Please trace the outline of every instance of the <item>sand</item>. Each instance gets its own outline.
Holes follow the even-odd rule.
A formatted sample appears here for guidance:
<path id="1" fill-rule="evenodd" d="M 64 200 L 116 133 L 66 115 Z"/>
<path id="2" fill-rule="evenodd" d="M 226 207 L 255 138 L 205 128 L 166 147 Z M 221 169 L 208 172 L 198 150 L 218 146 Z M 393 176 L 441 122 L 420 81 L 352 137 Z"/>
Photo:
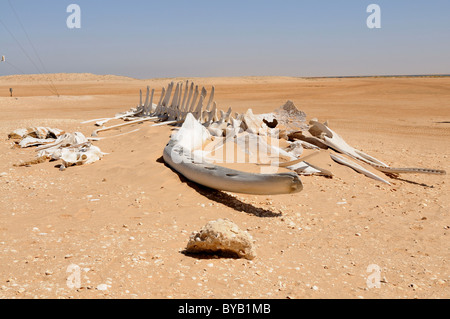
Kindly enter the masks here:
<path id="1" fill-rule="evenodd" d="M 87 120 L 112 116 L 137 105 L 140 90 L 149 85 L 158 91 L 174 79 L 137 80 L 123 77 L 82 74 L 59 74 L 42 76 L 0 77 L 0 298 L 389 298 L 450 298 L 450 258 L 449 176 L 403 175 L 389 186 L 374 181 L 330 161 L 326 152 L 310 161 L 337 174 L 334 178 L 302 177 L 304 189 L 300 194 L 276 196 L 250 196 L 212 191 L 189 182 L 164 165 L 162 153 L 172 131 L 170 127 L 149 128 L 143 125 L 102 134 L 108 136 L 141 127 L 139 132 L 94 143 L 109 155 L 91 165 L 70 168 L 63 172 L 48 162 L 30 167 L 13 167 L 17 163 L 35 158 L 35 150 L 13 148 L 6 135 L 13 130 L 29 126 L 48 126 L 89 135 L 96 128 L 91 124 L 79 124 Z M 216 87 L 216 100 L 221 110 L 230 107 L 239 112 L 252 108 L 255 113 L 271 112 L 290 99 L 311 118 L 330 121 L 330 126 L 352 145 L 396 167 L 426 167 L 450 170 L 450 78 L 334 78 L 310 79 L 279 77 L 248 77 L 244 78 L 196 78 L 196 84 Z M 196 257 L 182 254 L 191 233 L 220 218 L 227 218 L 252 235 L 256 242 L 257 258 L 252 261 L 235 259 Z M 377 265 L 380 270 L 381 288 L 370 288 L 367 283 L 375 276 L 369 265 Z M 80 287 L 70 285 L 79 270 Z M 51 95 L 50 80 L 61 96 Z M 14 98 L 9 97 L 9 87 L 14 89 Z"/>

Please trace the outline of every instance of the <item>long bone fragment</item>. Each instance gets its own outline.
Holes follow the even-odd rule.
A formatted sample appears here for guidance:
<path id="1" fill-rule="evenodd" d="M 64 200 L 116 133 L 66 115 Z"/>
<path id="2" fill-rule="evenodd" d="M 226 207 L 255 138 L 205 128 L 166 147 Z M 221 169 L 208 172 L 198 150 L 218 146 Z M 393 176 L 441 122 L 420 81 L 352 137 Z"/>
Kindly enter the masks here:
<path id="1" fill-rule="evenodd" d="M 325 125 L 314 121 L 313 125 L 310 129 L 310 133 L 323 140 L 326 145 L 340 153 L 344 154 L 361 161 L 384 173 L 391 174 L 407 173 L 416 174 L 416 173 L 423 174 L 445 175 L 446 171 L 442 170 L 422 168 L 394 168 L 367 154 L 350 146 L 342 137 Z"/>
<path id="2" fill-rule="evenodd" d="M 347 166 L 358 172 L 370 178 L 380 181 L 389 185 L 391 185 L 389 182 L 378 176 L 367 170 L 360 165 L 344 157 L 337 154 L 330 154 L 330 157 L 336 162 L 342 165 L 343 165 Z"/>
<path id="3" fill-rule="evenodd" d="M 164 160 L 168 165 L 188 179 L 201 185 L 218 190 L 227 191 L 237 193 L 260 195 L 266 195 L 287 194 L 300 192 L 303 188 L 301 181 L 297 174 L 292 173 L 270 174 L 255 174 L 238 171 L 219 166 L 196 159 L 196 154 L 202 146 L 210 137 L 210 135 L 206 128 L 198 122 L 192 114 L 188 114 L 182 128 L 173 136 L 164 150 Z"/>
<path id="4" fill-rule="evenodd" d="M 135 116 L 141 112 L 128 112 L 124 114 L 118 115 L 112 118 L 101 119 L 98 121 L 96 121 L 95 125 L 101 127 L 105 125 L 107 123 L 113 120 L 124 119 L 131 116 Z M 86 123 L 90 122 L 89 121 L 87 122 L 83 122 L 82 124 Z"/>
<path id="5" fill-rule="evenodd" d="M 151 117 L 147 118 L 144 118 L 132 121 L 125 123 L 112 126 L 96 130 L 92 134 L 93 137 L 97 137 L 98 135 L 98 133 L 108 131 L 114 129 L 119 128 L 130 125 L 144 122 L 149 121 L 153 121 L 159 119 L 158 117 Z"/>
<path id="6" fill-rule="evenodd" d="M 148 114 L 152 112 L 153 104 L 153 100 L 154 88 L 152 91 L 151 97 L 151 101 L 149 101 L 150 93 L 150 87 L 147 87 L 147 94 L 146 99 L 144 104 L 142 104 L 142 91 L 140 91 L 140 103 L 137 109 L 125 112 L 125 113 L 118 114 L 114 117 L 110 118 L 104 118 L 85 121 L 80 124 L 86 124 L 96 122 L 95 125 L 102 127 L 107 123 L 113 120 L 124 119 L 138 116 L 141 114 L 144 116 L 148 116 Z"/>

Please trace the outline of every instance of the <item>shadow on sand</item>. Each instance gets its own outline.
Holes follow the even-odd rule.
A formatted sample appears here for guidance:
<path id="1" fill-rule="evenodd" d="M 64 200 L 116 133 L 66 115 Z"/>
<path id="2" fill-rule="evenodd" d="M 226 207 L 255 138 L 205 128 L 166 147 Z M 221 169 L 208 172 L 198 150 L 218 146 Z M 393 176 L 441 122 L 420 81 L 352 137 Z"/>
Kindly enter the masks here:
<path id="1" fill-rule="evenodd" d="M 201 195 L 211 200 L 226 206 L 235 210 L 239 212 L 244 212 L 258 217 L 267 218 L 273 218 L 280 217 L 283 215 L 280 213 L 276 213 L 270 210 L 265 209 L 256 207 L 250 204 L 242 202 L 242 201 L 224 192 L 216 190 L 206 187 L 200 185 L 189 180 L 166 164 L 162 156 L 157 161 L 158 163 L 163 164 L 170 169 L 175 173 L 176 173 L 182 183 L 185 183 Z"/>

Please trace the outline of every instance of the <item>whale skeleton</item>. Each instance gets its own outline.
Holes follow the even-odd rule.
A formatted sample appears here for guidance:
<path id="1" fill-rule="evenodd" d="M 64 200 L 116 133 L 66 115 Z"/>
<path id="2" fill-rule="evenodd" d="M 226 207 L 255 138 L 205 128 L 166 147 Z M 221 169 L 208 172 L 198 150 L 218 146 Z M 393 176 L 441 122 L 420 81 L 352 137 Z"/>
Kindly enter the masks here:
<path id="1" fill-rule="evenodd" d="M 147 87 L 145 102 L 141 90 L 139 103 L 137 107 L 113 117 L 87 121 L 82 123 L 95 123 L 101 127 L 92 133 L 93 139 L 98 139 L 99 133 L 146 122 L 153 122 L 152 127 L 168 125 L 182 126 L 172 136 L 163 153 L 164 160 L 170 167 L 190 180 L 207 187 L 230 192 L 265 195 L 298 193 L 304 188 L 298 175 L 321 175 L 332 177 L 331 172 L 306 162 L 307 157 L 301 158 L 304 149 L 315 149 L 317 153 L 325 148 L 347 156 L 392 177 L 398 177 L 398 174 L 413 173 L 445 175 L 443 170 L 419 168 L 393 168 L 381 161 L 352 147 L 338 134 L 329 128 L 327 122 L 323 124 L 314 119 L 306 125 L 306 114 L 298 110 L 290 100 L 275 112 L 268 114 L 256 114 L 250 109 L 244 114 L 234 113 L 230 107 L 226 112 L 219 109 L 214 99 L 215 90 L 213 86 L 209 98 L 207 90 L 191 82 L 168 83 L 167 89 L 163 87 L 158 104 L 153 103 L 155 90 Z M 210 155 L 215 152 L 202 150 L 205 145 L 215 140 L 219 140 L 214 151 L 224 148 L 233 141 L 242 147 L 244 139 L 254 141 L 253 148 L 267 148 L 275 158 L 268 163 L 259 164 L 293 171 L 288 173 L 256 174 L 234 170 L 214 164 L 214 160 Z M 388 184 L 389 182 L 347 158 L 337 154 L 330 154 L 332 161 L 347 166 L 372 179 Z M 283 138 L 290 147 L 267 146 L 266 140 Z M 103 127 L 107 122 L 120 119 L 127 122 L 107 127 Z M 251 154 L 254 150 L 249 147 L 243 151 Z"/>

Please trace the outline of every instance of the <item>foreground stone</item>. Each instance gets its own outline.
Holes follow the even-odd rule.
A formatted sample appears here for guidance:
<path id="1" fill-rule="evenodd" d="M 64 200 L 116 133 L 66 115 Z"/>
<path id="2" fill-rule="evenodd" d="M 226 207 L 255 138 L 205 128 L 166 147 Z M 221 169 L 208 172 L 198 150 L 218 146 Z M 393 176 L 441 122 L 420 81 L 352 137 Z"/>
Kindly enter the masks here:
<path id="1" fill-rule="evenodd" d="M 238 226 L 231 221 L 219 219 L 219 220 L 210 222 L 206 225 L 198 232 L 194 232 L 191 236 L 186 249 L 186 253 L 195 254 L 217 254 L 225 257 L 244 258 L 250 260 L 256 258 L 256 254 L 252 236 L 247 232 L 240 230 Z"/>

